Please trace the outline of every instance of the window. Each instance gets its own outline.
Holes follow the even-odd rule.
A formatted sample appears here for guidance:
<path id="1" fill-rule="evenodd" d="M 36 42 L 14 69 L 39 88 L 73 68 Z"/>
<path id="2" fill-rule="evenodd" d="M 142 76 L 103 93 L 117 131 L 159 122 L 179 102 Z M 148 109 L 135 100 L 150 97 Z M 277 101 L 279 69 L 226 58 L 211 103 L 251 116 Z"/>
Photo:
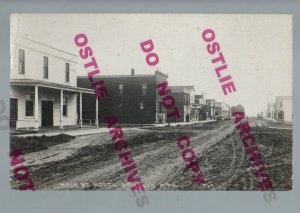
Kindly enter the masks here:
<path id="1" fill-rule="evenodd" d="M 280 102 L 280 107 L 282 107 L 282 102 Z"/>
<path id="2" fill-rule="evenodd" d="M 18 67 L 19 71 L 19 74 L 25 74 L 25 51 L 21 49 L 19 49 L 19 63 Z"/>
<path id="3" fill-rule="evenodd" d="M 143 84 L 142 85 L 142 94 L 143 96 L 147 95 L 147 84 L 145 83 Z"/>
<path id="4" fill-rule="evenodd" d="M 43 65 L 43 77 L 48 79 L 48 57 L 44 56 Z"/>
<path id="5" fill-rule="evenodd" d="M 69 82 L 70 78 L 69 80 L 70 75 L 69 77 L 70 73 L 70 69 L 69 71 L 70 68 L 69 63 L 66 63 L 65 68 L 65 81 L 68 82 Z"/>
<path id="6" fill-rule="evenodd" d="M 26 116 L 33 116 L 33 101 L 26 101 Z"/>
<path id="7" fill-rule="evenodd" d="M 63 97 L 63 116 L 67 116 L 68 112 L 68 98 L 67 97 Z"/>
<path id="8" fill-rule="evenodd" d="M 155 103 L 157 103 L 156 106 L 156 112 L 158 113 L 162 113 L 162 108 L 163 110 L 162 106 L 162 102 L 158 101 Z"/>
<path id="9" fill-rule="evenodd" d="M 33 116 L 34 111 L 34 107 L 33 96 L 31 93 L 30 95 L 26 95 L 25 111 L 25 115 L 28 116 Z"/>
<path id="10" fill-rule="evenodd" d="M 185 102 L 186 105 L 189 105 L 190 103 L 190 95 L 188 94 L 184 94 Z"/>
<path id="11" fill-rule="evenodd" d="M 123 95 L 123 84 L 119 84 L 118 87 L 119 91 L 119 95 Z"/>

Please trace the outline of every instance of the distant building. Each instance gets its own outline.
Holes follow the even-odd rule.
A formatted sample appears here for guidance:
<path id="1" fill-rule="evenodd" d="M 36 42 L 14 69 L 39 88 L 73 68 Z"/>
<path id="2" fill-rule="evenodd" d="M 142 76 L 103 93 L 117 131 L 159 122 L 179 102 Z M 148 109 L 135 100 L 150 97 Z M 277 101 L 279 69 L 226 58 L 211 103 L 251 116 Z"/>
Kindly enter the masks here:
<path id="1" fill-rule="evenodd" d="M 215 102 L 214 106 L 215 108 L 215 112 L 214 116 L 221 116 L 222 114 L 222 112 L 223 102 Z"/>
<path id="2" fill-rule="evenodd" d="M 200 95 L 194 95 L 194 102 L 190 104 L 194 106 L 194 113 L 195 121 L 207 120 L 206 102 L 205 94 L 203 93 Z"/>
<path id="3" fill-rule="evenodd" d="M 99 122 L 105 122 L 104 117 L 110 115 L 117 116 L 119 120 L 119 123 L 127 123 L 138 124 L 142 122 L 145 123 L 162 123 L 166 122 L 166 111 L 162 105 L 162 98 L 157 93 L 156 85 L 167 80 L 168 76 L 162 72 L 156 71 L 155 74 L 143 75 L 135 75 L 133 68 L 131 71 L 131 75 L 100 75 L 93 78 L 96 80 L 103 80 L 108 91 L 109 96 L 99 100 L 99 109 L 98 107 Z M 83 96 L 83 119 L 86 120 L 91 119 L 95 113 L 95 108 L 88 106 L 93 106 L 94 104 L 95 97 Z M 85 88 L 91 88 L 91 85 L 88 76 L 78 76 L 77 81 L 78 85 Z M 143 109 L 140 108 L 142 104 Z"/>
<path id="4" fill-rule="evenodd" d="M 215 119 L 215 106 L 216 100 L 214 99 L 206 99 L 206 106 L 207 118 L 211 120 Z"/>
<path id="5" fill-rule="evenodd" d="M 276 96 L 275 101 L 275 119 L 285 121 L 291 122 L 293 118 L 292 103 L 292 96 Z"/>
<path id="6" fill-rule="evenodd" d="M 230 119 L 231 115 L 231 109 L 230 105 L 229 105 L 225 103 L 224 103 L 223 107 L 222 114 L 223 119 Z"/>
<path id="7" fill-rule="evenodd" d="M 194 91 L 194 86 L 172 86 L 168 87 L 170 88 L 172 92 L 172 96 L 174 97 L 176 101 L 176 105 L 178 108 L 181 115 L 181 117 L 180 118 L 175 120 L 172 118 L 171 122 L 175 121 L 178 122 L 187 122 L 191 121 L 191 93 L 195 92 Z M 193 115 L 192 118 L 194 119 Z"/>
<path id="8" fill-rule="evenodd" d="M 77 76 L 76 72 L 77 60 L 77 56 L 73 54 L 24 37 L 17 37 L 11 47 L 10 91 L 10 116 L 12 128 L 33 128 L 37 130 L 41 127 L 46 127 L 57 126 L 62 129 L 65 125 L 76 125 L 79 114 L 77 116 L 77 95 L 84 94 L 88 94 L 93 98 L 93 90 L 77 87 Z M 96 102 L 94 98 L 93 105 L 89 106 L 91 108 L 96 108 Z M 95 118 L 95 113 L 93 117 Z"/>
<path id="9" fill-rule="evenodd" d="M 270 103 L 268 104 L 267 113 L 267 118 L 274 119 L 275 119 L 275 103 Z"/>
<path id="10" fill-rule="evenodd" d="M 215 117 L 219 116 L 220 117 L 223 119 L 229 119 L 230 117 L 230 106 L 227 104 L 223 102 L 215 102 Z"/>

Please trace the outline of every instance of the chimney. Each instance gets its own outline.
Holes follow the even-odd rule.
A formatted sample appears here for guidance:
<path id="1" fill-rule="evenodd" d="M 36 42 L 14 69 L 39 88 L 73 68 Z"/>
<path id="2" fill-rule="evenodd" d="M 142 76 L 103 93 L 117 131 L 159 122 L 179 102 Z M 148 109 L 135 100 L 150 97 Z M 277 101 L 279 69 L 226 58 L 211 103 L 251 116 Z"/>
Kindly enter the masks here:
<path id="1" fill-rule="evenodd" d="M 134 68 L 132 68 L 131 71 L 131 75 L 134 76 L 135 75 L 134 70 Z"/>

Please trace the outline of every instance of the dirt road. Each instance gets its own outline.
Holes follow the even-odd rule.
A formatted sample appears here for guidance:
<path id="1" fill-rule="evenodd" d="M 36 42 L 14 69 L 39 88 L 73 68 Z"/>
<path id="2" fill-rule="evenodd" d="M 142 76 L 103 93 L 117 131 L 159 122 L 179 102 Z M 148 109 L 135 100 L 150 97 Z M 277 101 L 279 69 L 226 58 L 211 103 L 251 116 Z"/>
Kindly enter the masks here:
<path id="1" fill-rule="evenodd" d="M 146 190 L 257 190 L 255 179 L 251 171 L 240 140 L 235 129 L 235 125 L 231 120 L 219 122 L 178 127 L 148 128 L 150 129 L 124 131 L 124 135 L 128 142 Z M 42 151 L 25 154 L 26 164 L 31 170 L 31 177 L 39 190 L 127 190 L 131 187 L 126 184 L 127 175 L 123 172 L 108 133 L 102 133 L 97 135 L 79 136 L 67 143 L 54 146 Z M 269 121 L 253 119 L 250 123 L 264 159 L 276 190 L 287 190 L 291 189 L 292 132 L 289 125 L 280 130 L 280 125 L 276 124 L 276 128 L 271 128 L 273 123 Z M 176 146 L 177 138 L 183 135 L 188 135 L 191 140 L 191 146 L 196 153 L 197 159 L 203 172 L 203 177 L 212 187 L 193 185 L 191 181 L 195 174 L 189 170 L 184 169 L 185 164 L 181 156 L 181 150 Z M 14 182 L 11 187 L 16 188 Z"/>

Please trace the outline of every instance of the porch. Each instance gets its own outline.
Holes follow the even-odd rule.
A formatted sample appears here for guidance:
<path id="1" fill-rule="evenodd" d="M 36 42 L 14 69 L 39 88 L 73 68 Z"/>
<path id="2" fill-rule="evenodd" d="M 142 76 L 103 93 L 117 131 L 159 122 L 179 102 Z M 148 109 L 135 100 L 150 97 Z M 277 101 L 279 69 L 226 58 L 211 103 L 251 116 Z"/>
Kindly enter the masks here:
<path id="1" fill-rule="evenodd" d="M 95 97 L 95 119 L 82 120 L 82 94 L 94 96 L 94 91 L 90 89 L 58 84 L 42 81 L 24 79 L 20 80 L 11 80 L 10 84 L 11 86 L 10 95 L 11 99 L 10 107 L 11 129 L 30 131 L 35 131 L 49 129 L 55 130 L 56 129 L 63 129 L 69 127 L 83 127 L 84 125 L 93 126 L 91 125 L 98 126 L 98 101 Z M 79 96 L 78 103 L 79 110 L 77 112 L 77 96 Z"/>

